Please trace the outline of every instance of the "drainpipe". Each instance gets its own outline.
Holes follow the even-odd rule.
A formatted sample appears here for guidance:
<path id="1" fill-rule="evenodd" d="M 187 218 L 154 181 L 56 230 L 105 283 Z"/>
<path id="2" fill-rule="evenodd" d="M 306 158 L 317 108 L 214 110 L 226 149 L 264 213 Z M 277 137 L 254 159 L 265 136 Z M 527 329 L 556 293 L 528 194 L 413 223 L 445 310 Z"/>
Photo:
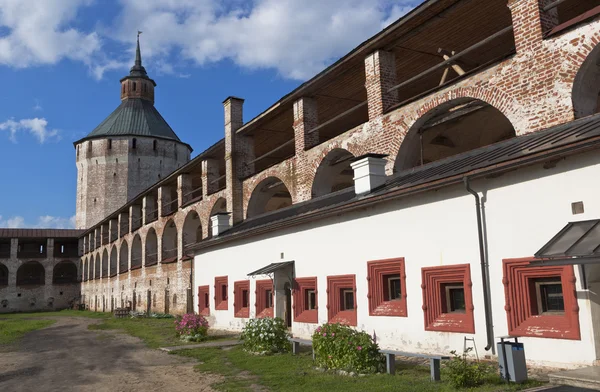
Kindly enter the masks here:
<path id="1" fill-rule="evenodd" d="M 494 344 L 493 331 L 493 327 L 491 311 L 489 280 L 488 281 L 489 271 L 489 265 L 486 259 L 484 247 L 483 229 L 482 222 L 481 203 L 479 195 L 470 186 L 468 177 L 464 177 L 463 180 L 466 190 L 475 197 L 475 201 L 477 217 L 478 235 L 481 267 L 484 299 L 484 310 L 486 322 L 487 345 L 485 348 L 486 352 L 493 348 Z"/>

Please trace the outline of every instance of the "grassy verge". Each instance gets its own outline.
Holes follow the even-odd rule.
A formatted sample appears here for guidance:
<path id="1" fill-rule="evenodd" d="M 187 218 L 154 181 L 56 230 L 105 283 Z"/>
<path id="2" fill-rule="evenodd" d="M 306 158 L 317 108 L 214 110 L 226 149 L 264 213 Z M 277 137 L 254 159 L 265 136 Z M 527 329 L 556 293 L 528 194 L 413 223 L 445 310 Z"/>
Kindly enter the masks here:
<path id="1" fill-rule="evenodd" d="M 444 370 L 442 370 L 442 382 L 434 383 L 430 381 L 429 366 L 403 365 L 398 366 L 396 375 L 379 374 L 360 377 L 349 377 L 320 372 L 314 369 L 312 359 L 309 353 L 294 356 L 287 354 L 268 356 L 251 356 L 238 347 L 229 349 L 209 348 L 185 350 L 176 353 L 198 359 L 202 363 L 197 366 L 199 370 L 224 375 L 226 380 L 212 387 L 225 391 L 251 391 L 256 389 L 256 385 L 261 385 L 270 389 L 280 391 L 305 391 L 309 390 L 333 392 L 368 391 L 452 391 L 456 390 L 445 380 Z M 523 385 L 507 385 L 500 382 L 497 375 L 489 378 L 484 386 L 469 390 L 480 392 L 514 391 L 540 385 L 540 383 L 533 381 Z"/>
<path id="2" fill-rule="evenodd" d="M 89 330 L 121 330 L 130 335 L 140 338 L 148 347 L 153 348 L 184 345 L 187 344 L 196 344 L 193 342 L 188 343 L 180 340 L 175 333 L 174 319 L 133 318 L 125 318 L 121 319 L 111 318 L 107 318 L 101 323 L 88 326 Z M 207 340 L 211 341 L 223 339 L 232 339 L 232 336 L 209 336 Z"/>
<path id="3" fill-rule="evenodd" d="M 0 314 L 0 320 L 9 319 L 28 319 L 35 318 L 58 317 L 83 317 L 99 319 L 108 318 L 113 315 L 109 313 L 95 312 L 89 311 L 67 310 L 62 310 L 60 311 L 42 312 L 22 313 Z"/>
<path id="4" fill-rule="evenodd" d="M 20 319 L 12 318 L 10 319 L 0 319 L 0 345 L 4 345 L 14 343 L 23 337 L 26 333 L 43 328 L 47 327 L 53 324 L 56 320 L 40 319 Z"/>

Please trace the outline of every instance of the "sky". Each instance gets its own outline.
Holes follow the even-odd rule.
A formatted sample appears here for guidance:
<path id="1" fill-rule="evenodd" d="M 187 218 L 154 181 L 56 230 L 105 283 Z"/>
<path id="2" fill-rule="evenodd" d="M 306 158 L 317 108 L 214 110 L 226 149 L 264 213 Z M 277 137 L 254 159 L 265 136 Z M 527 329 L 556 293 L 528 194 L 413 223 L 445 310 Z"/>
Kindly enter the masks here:
<path id="1" fill-rule="evenodd" d="M 120 80 L 133 64 L 136 33 L 140 30 L 143 63 L 149 75 L 157 82 L 155 106 L 181 139 L 194 148 L 194 156 L 224 137 L 222 100 L 231 95 L 244 98 L 244 121 L 248 121 L 288 93 L 361 43 L 411 10 L 420 0 L 43 0 L 0 0 L 0 227 L 74 228 L 76 185 L 75 152 L 73 142 L 84 137 L 120 104 Z"/>

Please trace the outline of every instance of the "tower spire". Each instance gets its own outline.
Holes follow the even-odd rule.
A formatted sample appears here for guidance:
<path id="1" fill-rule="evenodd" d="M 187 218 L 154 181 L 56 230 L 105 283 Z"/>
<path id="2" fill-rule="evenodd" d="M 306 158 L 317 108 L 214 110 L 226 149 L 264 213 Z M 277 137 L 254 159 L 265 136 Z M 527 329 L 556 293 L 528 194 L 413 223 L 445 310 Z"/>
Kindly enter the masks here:
<path id="1" fill-rule="evenodd" d="M 136 54 L 134 66 L 130 69 L 130 76 L 144 77 L 148 77 L 145 69 L 142 64 L 140 45 L 140 41 L 139 38 L 141 33 L 142 35 L 142 31 L 138 31 L 137 34 L 137 41 Z"/>

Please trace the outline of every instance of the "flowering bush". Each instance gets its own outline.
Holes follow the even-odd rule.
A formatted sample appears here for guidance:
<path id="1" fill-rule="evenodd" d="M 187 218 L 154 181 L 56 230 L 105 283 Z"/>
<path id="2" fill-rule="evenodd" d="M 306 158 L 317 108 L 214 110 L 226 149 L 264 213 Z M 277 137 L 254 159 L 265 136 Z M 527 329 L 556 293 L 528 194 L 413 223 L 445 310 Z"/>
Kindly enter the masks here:
<path id="1" fill-rule="evenodd" d="M 316 329 L 312 337 L 313 348 L 315 352 L 315 358 L 317 366 L 329 369 L 336 369 L 353 372 L 362 373 L 372 373 L 384 371 L 385 361 L 384 356 L 379 352 L 379 348 L 370 335 L 363 331 L 357 331 L 347 326 L 336 324 L 324 324 Z"/>
<path id="2" fill-rule="evenodd" d="M 201 341 L 205 339 L 207 335 L 209 326 L 208 327 L 208 322 L 203 316 L 190 313 L 176 318 L 175 325 L 176 333 L 180 336 L 181 340 L 188 341 Z"/>
<path id="3" fill-rule="evenodd" d="M 450 383 L 456 388 L 472 388 L 483 384 L 487 378 L 493 374 L 492 368 L 488 365 L 482 362 L 473 362 L 468 360 L 467 357 L 472 348 L 468 347 L 461 356 L 455 351 L 450 351 L 453 356 L 452 360 L 448 362 L 447 366 Z"/>
<path id="4" fill-rule="evenodd" d="M 261 318 L 259 319 L 250 319 L 246 324 L 243 330 L 241 337 L 244 349 L 251 352 L 264 354 L 289 351 L 289 346 L 287 329 L 284 322 L 281 318 Z"/>

